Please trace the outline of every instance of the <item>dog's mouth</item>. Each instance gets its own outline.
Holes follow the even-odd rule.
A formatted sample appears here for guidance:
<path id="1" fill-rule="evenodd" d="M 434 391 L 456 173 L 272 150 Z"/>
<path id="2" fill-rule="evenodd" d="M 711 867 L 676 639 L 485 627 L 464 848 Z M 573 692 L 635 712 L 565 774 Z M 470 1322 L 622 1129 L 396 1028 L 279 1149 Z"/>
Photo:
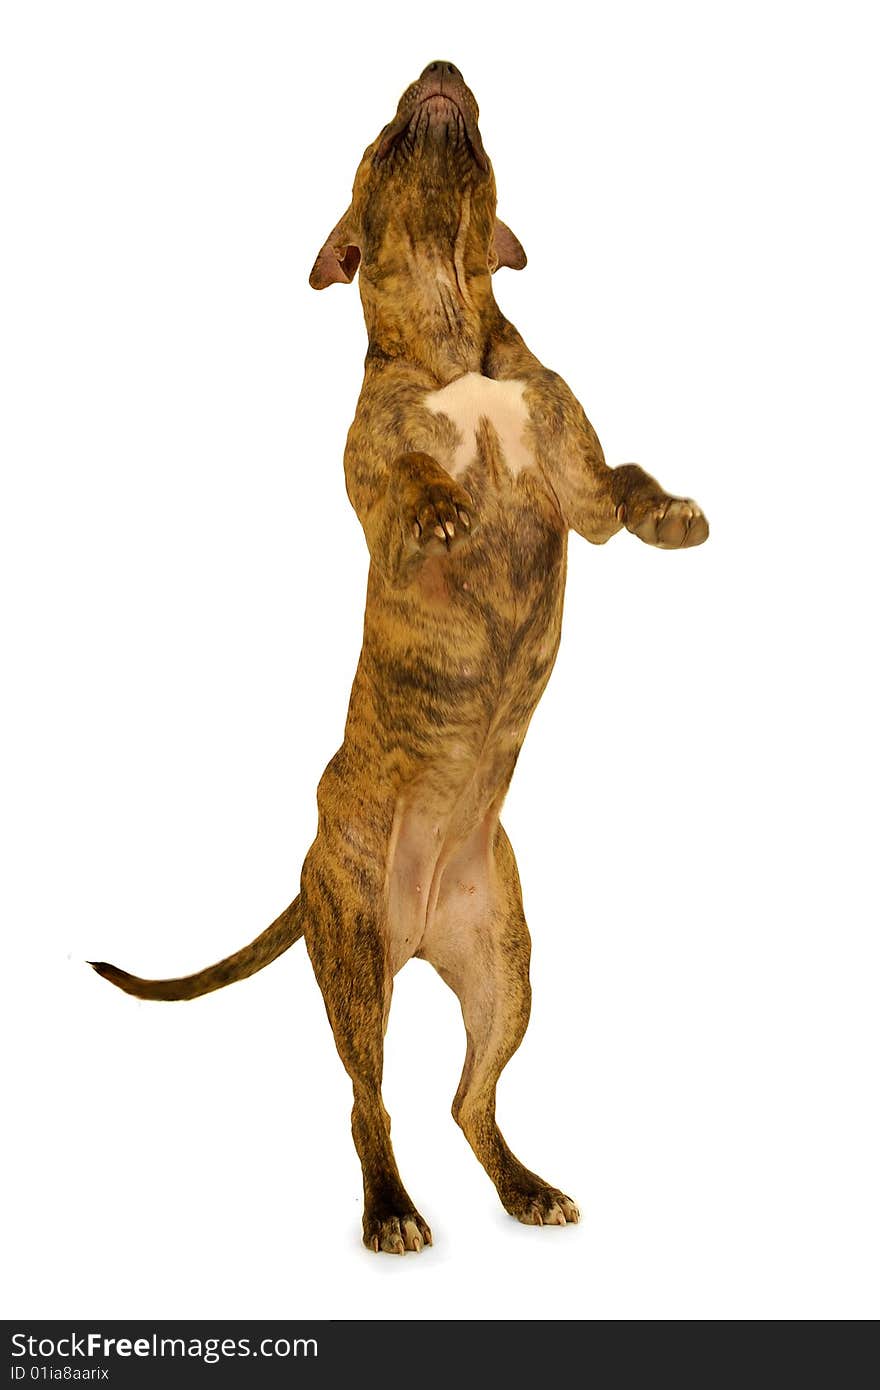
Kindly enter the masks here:
<path id="1" fill-rule="evenodd" d="M 412 155 L 425 139 L 435 137 L 450 147 L 463 146 L 482 173 L 489 173 L 489 163 L 478 128 L 476 103 L 463 82 L 448 84 L 439 79 L 426 82 L 424 76 L 403 95 L 394 119 L 384 131 L 374 157 L 374 164 L 380 164 L 397 152 Z"/>

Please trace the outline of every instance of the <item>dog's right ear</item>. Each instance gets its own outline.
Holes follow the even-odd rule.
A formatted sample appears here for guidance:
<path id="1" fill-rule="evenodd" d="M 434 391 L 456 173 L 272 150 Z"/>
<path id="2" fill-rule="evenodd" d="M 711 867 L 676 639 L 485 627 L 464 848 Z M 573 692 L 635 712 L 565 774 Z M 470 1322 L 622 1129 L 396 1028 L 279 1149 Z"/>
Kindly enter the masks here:
<path id="1" fill-rule="evenodd" d="M 321 290 L 333 283 L 351 283 L 360 263 L 361 251 L 351 227 L 351 210 L 350 207 L 331 232 L 317 257 L 309 277 L 309 283 L 313 289 Z"/>

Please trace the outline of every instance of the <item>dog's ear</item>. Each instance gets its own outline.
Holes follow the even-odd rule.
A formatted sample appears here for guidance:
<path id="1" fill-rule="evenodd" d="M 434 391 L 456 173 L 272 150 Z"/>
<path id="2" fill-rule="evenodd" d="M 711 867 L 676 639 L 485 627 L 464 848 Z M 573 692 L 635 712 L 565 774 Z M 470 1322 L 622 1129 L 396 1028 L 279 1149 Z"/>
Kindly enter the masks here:
<path id="1" fill-rule="evenodd" d="M 309 278 L 309 283 L 312 288 L 320 290 L 335 282 L 351 283 L 357 271 L 361 258 L 361 252 L 351 226 L 350 208 L 331 232 L 316 259 Z"/>
<path id="2" fill-rule="evenodd" d="M 500 219 L 496 218 L 493 246 L 490 251 L 490 270 L 493 272 L 500 267 L 505 266 L 518 270 L 524 268 L 528 261 L 524 250 L 518 239 L 507 225 Z"/>

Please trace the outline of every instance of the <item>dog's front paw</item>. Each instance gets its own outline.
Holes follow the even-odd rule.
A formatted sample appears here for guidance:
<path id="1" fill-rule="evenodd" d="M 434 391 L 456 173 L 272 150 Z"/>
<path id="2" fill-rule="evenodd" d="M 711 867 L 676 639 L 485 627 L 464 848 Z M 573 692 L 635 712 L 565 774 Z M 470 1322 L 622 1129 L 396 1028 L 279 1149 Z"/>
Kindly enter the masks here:
<path id="1" fill-rule="evenodd" d="M 363 1242 L 371 1251 L 402 1255 L 408 1251 L 417 1252 L 433 1243 L 430 1228 L 416 1210 L 382 1217 L 376 1214 L 365 1214 L 363 1225 Z"/>
<path id="2" fill-rule="evenodd" d="M 702 544 L 709 536 L 709 525 L 699 506 L 690 499 L 662 496 L 646 506 L 639 508 L 635 515 L 629 515 L 626 503 L 618 508 L 618 517 L 632 533 L 645 543 L 664 549 L 690 548 Z"/>
<path id="3" fill-rule="evenodd" d="M 405 532 L 411 547 L 427 554 L 450 551 L 472 535 L 477 524 L 472 500 L 467 492 L 451 479 L 440 482 L 415 484 L 408 488 L 402 502 L 402 519 Z"/>

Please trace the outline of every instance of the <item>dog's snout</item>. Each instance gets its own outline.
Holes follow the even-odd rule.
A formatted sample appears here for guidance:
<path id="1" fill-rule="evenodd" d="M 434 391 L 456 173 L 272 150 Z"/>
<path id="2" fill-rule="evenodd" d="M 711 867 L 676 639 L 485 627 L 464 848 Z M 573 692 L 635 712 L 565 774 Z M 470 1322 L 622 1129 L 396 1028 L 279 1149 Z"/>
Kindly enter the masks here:
<path id="1" fill-rule="evenodd" d="M 466 84 L 460 70 L 450 61 L 437 59 L 428 64 L 417 79 L 406 88 L 400 99 L 394 120 L 383 131 L 373 154 L 373 165 L 380 166 L 398 145 L 414 116 L 424 108 L 425 128 L 434 131 L 431 141 L 435 146 L 437 133 L 447 132 L 447 147 L 450 125 L 464 121 L 463 138 L 470 148 L 475 164 L 480 171 L 487 173 L 490 167 L 478 130 L 479 111 L 475 97 Z M 457 148 L 458 132 L 457 128 L 453 130 L 452 145 Z"/>
<path id="2" fill-rule="evenodd" d="M 424 93 L 450 96 L 456 103 L 473 96 L 469 92 L 460 70 L 449 60 L 435 60 L 426 66 L 415 85 Z"/>
<path id="3" fill-rule="evenodd" d="M 461 79 L 461 74 L 455 65 L 448 61 L 444 60 L 433 60 L 424 70 L 421 75 L 421 80 L 431 77 L 441 78 L 445 77 Z"/>

